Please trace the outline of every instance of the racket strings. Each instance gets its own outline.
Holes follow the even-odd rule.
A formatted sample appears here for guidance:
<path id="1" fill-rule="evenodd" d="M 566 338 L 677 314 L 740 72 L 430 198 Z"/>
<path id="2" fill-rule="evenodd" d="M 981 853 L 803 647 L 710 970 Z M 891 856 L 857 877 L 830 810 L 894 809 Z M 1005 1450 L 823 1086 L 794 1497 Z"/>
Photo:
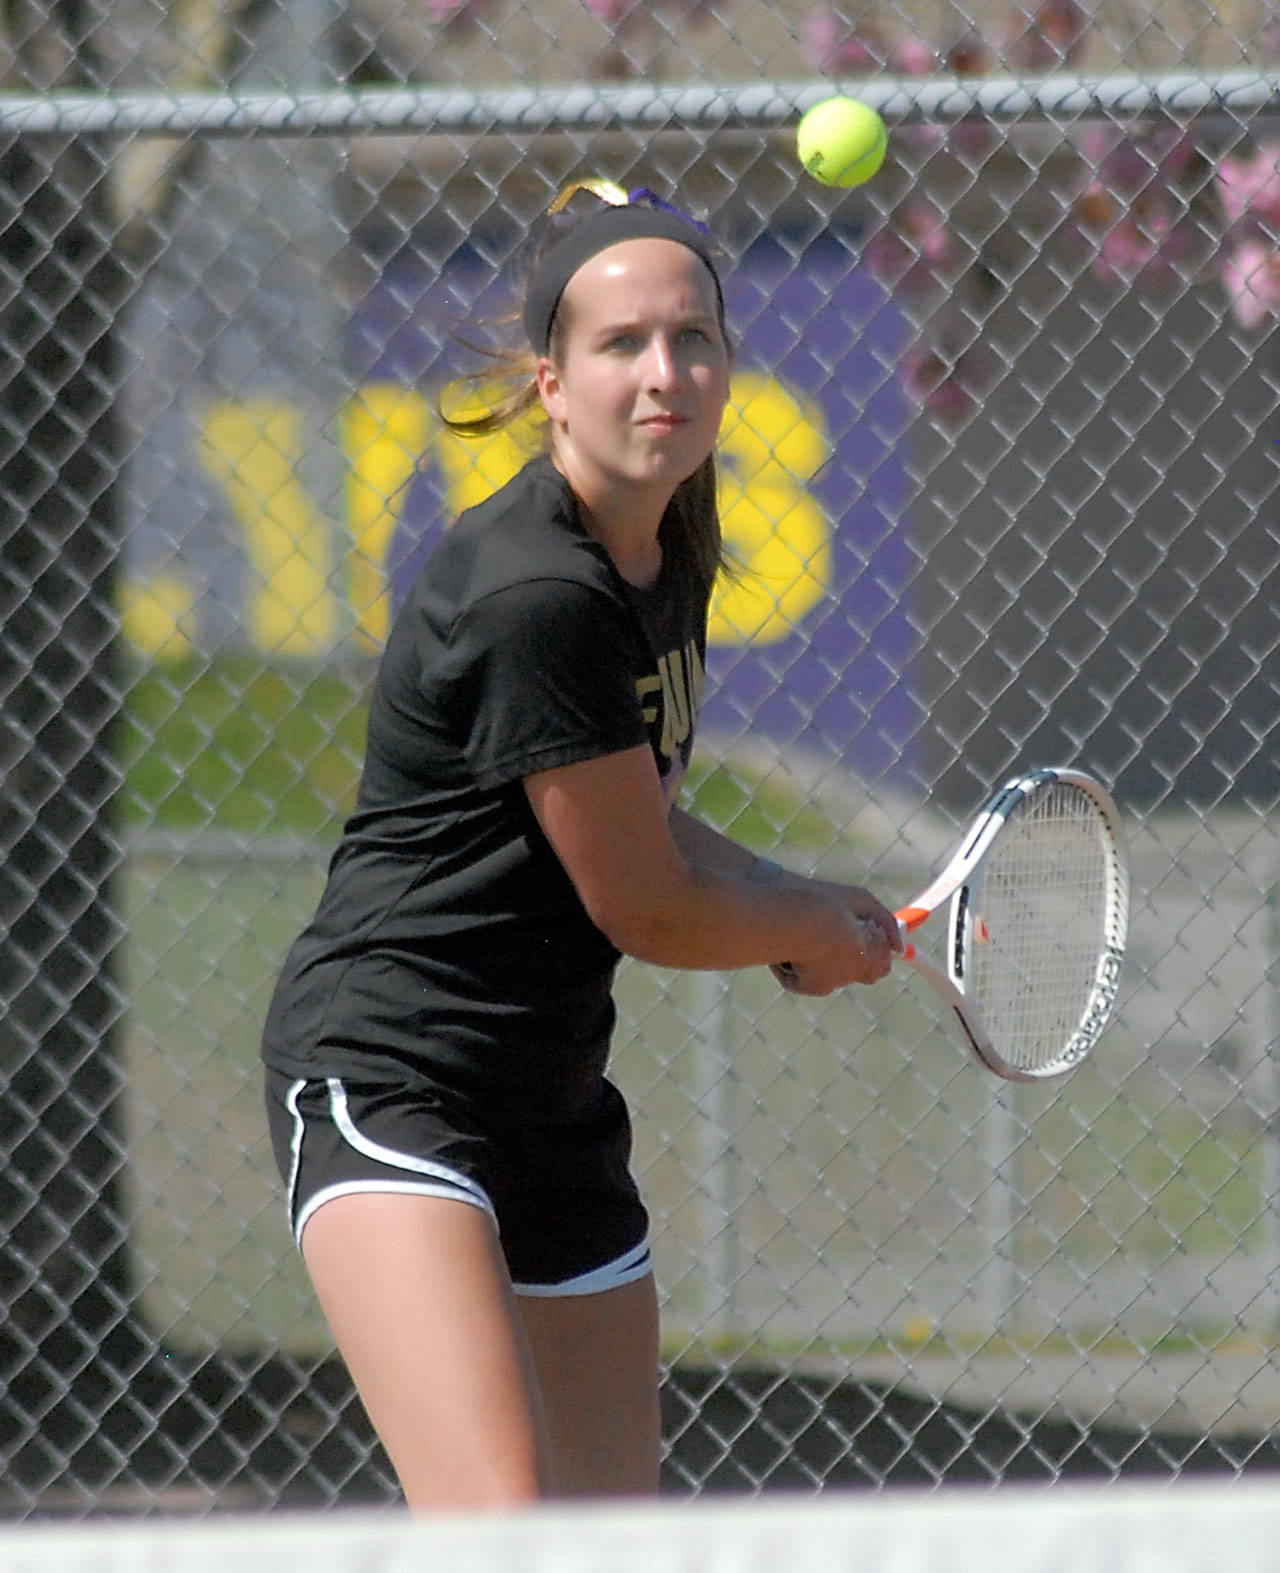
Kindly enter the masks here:
<path id="1" fill-rule="evenodd" d="M 1055 1062 L 1089 1010 L 1103 944 L 1108 894 L 1108 854 L 1098 815 L 1084 793 L 1069 784 L 1055 783 L 1025 801 L 1005 825 L 987 853 L 971 919 L 976 942 L 970 946 L 968 987 L 999 1054 L 1016 1069 L 1037 1070 Z"/>

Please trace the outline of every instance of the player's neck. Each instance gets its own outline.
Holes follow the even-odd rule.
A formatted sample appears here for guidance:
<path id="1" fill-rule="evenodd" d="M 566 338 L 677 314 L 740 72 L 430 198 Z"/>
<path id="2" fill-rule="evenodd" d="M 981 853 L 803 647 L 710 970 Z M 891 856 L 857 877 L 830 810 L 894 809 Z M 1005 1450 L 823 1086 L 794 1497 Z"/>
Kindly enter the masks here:
<path id="1" fill-rule="evenodd" d="M 588 532 L 605 547 L 620 577 L 632 586 L 642 589 L 647 588 L 657 580 L 662 568 L 662 551 L 656 528 L 644 536 L 639 535 L 633 526 L 610 529 L 607 524 L 603 527 L 595 515 L 587 515 L 584 509 L 584 525 Z"/>
<path id="2" fill-rule="evenodd" d="M 644 487 L 629 483 L 625 486 L 613 487 L 565 473 L 575 493 L 584 530 L 606 549 L 620 577 L 637 588 L 646 588 L 656 580 L 663 566 L 659 532 L 671 495 L 669 486 Z"/>

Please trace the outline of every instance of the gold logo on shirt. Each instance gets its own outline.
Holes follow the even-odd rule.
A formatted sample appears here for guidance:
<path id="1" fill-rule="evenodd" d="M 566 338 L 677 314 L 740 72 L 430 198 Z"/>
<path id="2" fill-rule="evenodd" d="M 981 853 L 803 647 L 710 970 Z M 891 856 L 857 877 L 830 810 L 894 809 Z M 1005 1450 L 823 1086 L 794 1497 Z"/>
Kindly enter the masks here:
<path id="1" fill-rule="evenodd" d="M 637 680 L 637 692 L 645 722 L 650 726 L 661 719 L 660 753 L 668 759 L 674 758 L 692 733 L 701 703 L 705 680 L 705 668 L 696 643 L 691 640 L 683 648 L 669 651 L 658 659 L 658 672 Z"/>

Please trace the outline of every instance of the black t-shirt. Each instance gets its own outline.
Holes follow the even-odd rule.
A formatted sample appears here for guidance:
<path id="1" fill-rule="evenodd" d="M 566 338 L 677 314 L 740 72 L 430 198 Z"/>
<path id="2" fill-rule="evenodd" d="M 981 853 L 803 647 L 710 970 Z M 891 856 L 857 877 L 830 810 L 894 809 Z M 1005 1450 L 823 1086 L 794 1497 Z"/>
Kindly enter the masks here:
<path id="1" fill-rule="evenodd" d="M 427 563 L 394 624 L 371 698 L 366 759 L 355 810 L 345 826 L 316 915 L 289 955 L 268 1016 L 262 1051 L 268 1063 L 291 1075 L 357 1077 L 378 1062 L 476 1096 L 563 1113 L 592 1092 L 604 1065 L 614 1017 L 610 989 L 619 953 L 588 916 L 532 813 L 522 782 L 531 773 L 650 743 L 670 802 L 688 764 L 704 671 L 706 599 L 684 580 L 669 549 L 656 584 L 641 592 L 622 581 L 605 550 L 584 532 L 570 487 L 547 459 L 537 459 L 487 502 L 463 514 Z"/>

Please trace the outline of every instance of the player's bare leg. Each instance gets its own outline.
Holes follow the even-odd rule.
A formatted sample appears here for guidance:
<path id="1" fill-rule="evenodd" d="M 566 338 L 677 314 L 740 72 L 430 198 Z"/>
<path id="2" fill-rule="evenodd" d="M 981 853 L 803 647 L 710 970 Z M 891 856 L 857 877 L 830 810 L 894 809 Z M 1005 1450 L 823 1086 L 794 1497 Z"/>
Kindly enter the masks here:
<path id="1" fill-rule="evenodd" d="M 478 1207 L 442 1198 L 374 1193 L 338 1197 L 324 1204 L 307 1223 L 302 1238 L 303 1255 L 326 1318 L 372 1422 L 396 1470 L 410 1507 L 415 1510 L 516 1506 L 543 1496 L 549 1481 L 548 1452 L 532 1366 L 492 1219 Z"/>
<path id="2" fill-rule="evenodd" d="M 542 1393 L 551 1453 L 551 1485 L 556 1496 L 650 1495 L 659 1489 L 660 1427 L 658 1391 L 658 1314 L 652 1275 L 604 1293 L 549 1298 L 520 1296 L 518 1302 Z"/>

